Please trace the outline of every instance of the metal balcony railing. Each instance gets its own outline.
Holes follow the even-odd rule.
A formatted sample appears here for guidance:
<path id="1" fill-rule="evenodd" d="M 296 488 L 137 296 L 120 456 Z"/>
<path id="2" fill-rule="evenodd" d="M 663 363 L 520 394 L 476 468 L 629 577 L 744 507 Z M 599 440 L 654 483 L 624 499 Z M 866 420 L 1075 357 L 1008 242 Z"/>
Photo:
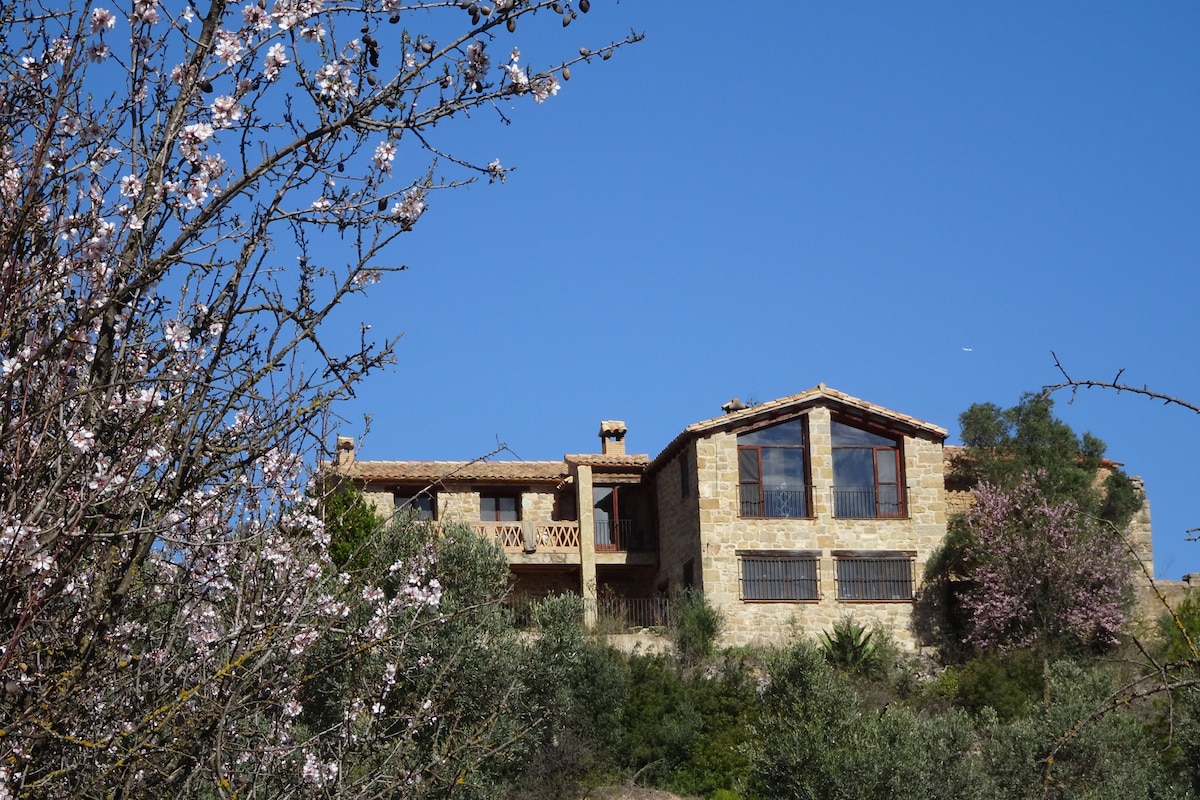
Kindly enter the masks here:
<path id="1" fill-rule="evenodd" d="M 595 549 L 599 552 L 652 552 L 656 546 L 652 532 L 647 531 L 634 520 L 625 519 L 619 520 L 598 520 L 594 520 Z"/>
<path id="2" fill-rule="evenodd" d="M 743 484 L 739 486 L 740 517 L 786 518 L 804 518 L 809 517 L 808 491 L 806 487 L 787 489 L 767 489 L 758 484 Z"/>
<path id="3" fill-rule="evenodd" d="M 902 518 L 907 516 L 907 489 L 893 485 L 884 485 L 879 487 L 869 486 L 836 487 L 832 489 L 834 516 L 838 518 L 863 519 L 888 518 Z"/>

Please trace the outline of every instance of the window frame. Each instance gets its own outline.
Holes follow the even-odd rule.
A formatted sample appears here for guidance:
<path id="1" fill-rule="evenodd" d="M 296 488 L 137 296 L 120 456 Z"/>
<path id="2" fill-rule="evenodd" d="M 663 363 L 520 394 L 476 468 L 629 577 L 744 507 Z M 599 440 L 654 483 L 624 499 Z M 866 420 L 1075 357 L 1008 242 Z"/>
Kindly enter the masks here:
<path id="1" fill-rule="evenodd" d="M 916 551 L 881 551 L 836 550 L 831 553 L 834 559 L 834 576 L 837 589 L 837 598 L 840 602 L 857 603 L 913 603 L 915 599 L 915 567 Z M 907 592 L 896 592 L 897 585 L 905 587 Z M 903 571 L 893 565 L 905 564 Z M 852 570 L 860 572 L 854 575 L 848 575 Z M 872 570 L 873 574 L 865 574 L 867 570 Z M 882 565 L 891 565 L 890 569 Z"/>
<path id="2" fill-rule="evenodd" d="M 655 550 L 653 530 L 647 528 L 641 515 L 637 513 L 639 504 L 646 501 L 640 484 L 622 481 L 618 482 L 594 482 L 592 490 L 592 528 L 593 542 L 596 552 L 649 552 Z M 611 502 L 611 511 L 607 511 L 607 541 L 601 541 L 600 532 L 601 521 L 596 518 L 597 504 L 604 498 L 598 498 L 598 494 L 605 491 Z"/>
<path id="3" fill-rule="evenodd" d="M 838 519 L 907 519 L 909 515 L 907 493 L 904 469 L 904 436 L 888 431 L 873 428 L 834 417 L 830 424 L 830 437 L 833 472 L 832 495 L 832 506 L 833 516 Z M 862 451 L 870 453 L 872 484 L 868 486 L 839 486 L 838 474 L 839 454 L 847 451 Z M 870 490 L 873 513 L 869 515 L 839 513 L 839 506 L 843 504 L 838 491 L 852 491 L 857 489 Z M 835 425 L 864 433 L 876 438 L 888 441 L 891 445 L 869 444 L 836 445 Z M 881 480 L 881 457 L 892 462 L 893 480 Z M 894 492 L 896 510 L 893 514 L 884 511 L 886 491 L 889 487 Z M 851 506 L 860 507 L 862 503 L 850 502 Z M 889 458 L 881 454 L 891 454 Z"/>
<path id="4" fill-rule="evenodd" d="M 812 500 L 811 457 L 808 419 L 807 414 L 782 420 L 777 420 L 738 432 L 736 438 L 738 473 L 738 517 L 745 519 L 814 519 L 814 510 Z M 799 514 L 770 514 L 771 506 L 763 478 L 763 450 L 799 451 L 803 474 L 801 489 L 794 492 L 800 495 L 802 506 Z M 793 444 L 743 444 L 743 439 L 768 429 L 799 422 L 800 442 Z M 753 480 L 747 480 L 743 468 L 745 454 L 753 454 L 756 473 Z M 745 497 L 751 486 L 756 488 L 757 500 L 745 501 Z M 745 513 L 748 504 L 765 513 L 753 514 Z"/>
<path id="5" fill-rule="evenodd" d="M 517 492 L 505 491 L 482 491 L 478 494 L 480 499 L 479 512 L 479 518 L 481 522 L 490 523 L 503 523 L 512 524 L 522 521 L 522 511 L 521 494 Z M 513 500 L 515 519 L 504 519 L 502 515 L 504 511 L 500 504 L 500 500 Z M 485 500 L 495 500 L 495 516 L 491 517 L 485 516 L 484 505 Z"/>
<path id="6" fill-rule="evenodd" d="M 739 597 L 743 603 L 817 603 L 821 601 L 821 550 L 785 550 L 737 549 L 736 554 L 738 565 L 738 581 Z M 774 572 L 774 575 L 747 577 L 747 565 L 755 564 Z M 810 570 L 811 574 L 800 575 L 798 570 Z M 756 587 L 755 591 L 749 590 L 750 585 Z M 780 589 L 795 589 L 789 592 Z M 771 597 L 771 593 L 782 596 Z M 794 573 L 793 568 L 800 568 Z"/>

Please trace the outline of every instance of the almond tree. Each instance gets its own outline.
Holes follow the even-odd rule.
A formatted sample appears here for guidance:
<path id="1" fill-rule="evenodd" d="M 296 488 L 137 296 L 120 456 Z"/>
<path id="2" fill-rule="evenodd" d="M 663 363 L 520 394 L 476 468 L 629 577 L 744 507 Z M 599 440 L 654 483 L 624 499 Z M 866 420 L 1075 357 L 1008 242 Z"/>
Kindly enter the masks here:
<path id="1" fill-rule="evenodd" d="M 384 277 L 379 256 L 419 221 L 437 192 L 473 179 L 503 180 L 507 168 L 440 151 L 433 126 L 496 103 L 537 105 L 554 97 L 576 62 L 605 59 L 637 34 L 535 70 L 516 47 L 516 30 L 548 20 L 566 27 L 590 4 L 503 0 L 488 5 L 414 0 L 286 0 L 159 5 L 158 0 L 69 4 L 0 0 L 0 568 L 0 797 L 267 796 L 408 793 L 433 785 L 434 765 L 454 763 L 464 771 L 448 784 L 468 787 L 462 737 L 503 752 L 481 723 L 429 738 L 424 762 L 405 750 L 436 714 L 437 684 L 390 702 L 379 693 L 416 664 L 402 647 L 444 612 L 434 552 L 411 547 L 376 576 L 338 575 L 304 470 L 330 405 L 390 359 L 392 341 L 362 341 L 347 351 L 334 348 L 322 331 L 333 310 Z M 302 726 L 306 693 L 314 677 L 303 660 L 321 648 L 340 647 L 358 665 L 384 649 L 370 697 L 358 691 L 373 681 L 347 680 L 344 719 L 320 729 Z M 369 785 L 346 743 L 375 742 Z M 416 174 L 399 174 L 397 156 L 406 151 L 427 155 Z M 335 259 L 312 242 L 334 237 L 340 246 Z"/>
<path id="2" fill-rule="evenodd" d="M 972 539 L 966 553 L 970 586 L 961 599 L 970 620 L 969 640 L 980 647 L 1005 649 L 1051 643 L 1069 649 L 1110 647 L 1117 644 L 1131 596 L 1132 560 L 1124 540 L 1115 527 L 1079 512 L 1070 499 L 1051 500 L 1042 492 L 1036 476 L 1027 475 L 1015 485 L 1006 489 L 985 483 L 973 490 L 975 503 L 965 514 L 964 524 Z"/>

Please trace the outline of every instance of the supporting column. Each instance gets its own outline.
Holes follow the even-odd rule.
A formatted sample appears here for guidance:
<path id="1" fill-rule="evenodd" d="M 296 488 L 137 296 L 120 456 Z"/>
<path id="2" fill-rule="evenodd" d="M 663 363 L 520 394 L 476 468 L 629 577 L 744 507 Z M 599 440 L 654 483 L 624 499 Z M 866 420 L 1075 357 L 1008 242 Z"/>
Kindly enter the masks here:
<path id="1" fill-rule="evenodd" d="M 596 623 L 597 611 L 596 605 L 598 585 L 596 571 L 595 540 L 595 532 L 593 510 L 593 487 L 591 466 L 580 464 L 577 468 L 576 486 L 577 490 L 577 506 L 579 511 L 580 541 L 581 589 L 585 611 L 584 622 L 588 627 Z"/>

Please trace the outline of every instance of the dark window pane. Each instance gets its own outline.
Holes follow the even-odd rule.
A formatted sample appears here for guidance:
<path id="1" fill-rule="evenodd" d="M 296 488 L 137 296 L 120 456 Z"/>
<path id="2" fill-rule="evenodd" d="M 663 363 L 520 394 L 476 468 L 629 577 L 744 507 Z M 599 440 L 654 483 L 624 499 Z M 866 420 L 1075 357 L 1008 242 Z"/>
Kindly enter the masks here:
<path id="1" fill-rule="evenodd" d="M 834 472 L 834 506 L 835 516 L 845 518 L 872 518 L 876 516 L 873 454 L 872 450 L 861 448 L 835 448 L 833 452 Z"/>
<path id="2" fill-rule="evenodd" d="M 593 514 L 596 546 L 611 546 L 616 544 L 613 515 L 616 498 L 615 490 L 611 487 L 593 487 Z"/>
<path id="3" fill-rule="evenodd" d="M 760 451 L 756 448 L 739 448 L 738 454 L 739 464 L 739 481 L 742 483 L 758 483 L 760 478 L 758 456 Z"/>
<path id="4" fill-rule="evenodd" d="M 878 483 L 882 484 L 897 483 L 897 454 L 895 450 L 876 450 L 876 460 L 878 472 Z"/>
<path id="5" fill-rule="evenodd" d="M 859 448 L 843 448 L 833 450 L 834 481 L 835 485 L 848 488 L 854 487 L 859 488 L 874 486 L 873 451 L 869 449 Z"/>
<path id="6" fill-rule="evenodd" d="M 749 483 L 739 485 L 740 512 L 738 513 L 743 517 L 758 517 L 763 516 L 761 489 L 761 485 L 757 483 Z"/>
<path id="7" fill-rule="evenodd" d="M 480 495 L 480 517 L 482 521 L 502 521 L 511 522 L 520 520 L 519 505 L 519 498 L 515 496 L 491 495 Z"/>
<path id="8" fill-rule="evenodd" d="M 517 497 L 497 497 L 498 505 L 498 521 L 519 521 L 519 511 Z"/>
<path id="9" fill-rule="evenodd" d="M 895 440 L 838 422 L 833 420 L 831 427 L 832 445 L 835 447 L 844 446 L 887 447 L 896 448 L 897 444 Z"/>
<path id="10" fill-rule="evenodd" d="M 805 484 L 805 461 L 803 448 L 762 448 L 762 482 L 773 488 L 799 488 Z"/>
<path id="11" fill-rule="evenodd" d="M 892 485 L 882 485 L 878 487 L 878 512 L 880 517 L 897 517 L 902 515 L 902 511 L 899 485 Z"/>
<path id="12" fill-rule="evenodd" d="M 800 446 L 804 444 L 804 418 L 798 418 L 793 420 L 739 435 L 738 440 L 739 445 L 778 446 Z"/>

